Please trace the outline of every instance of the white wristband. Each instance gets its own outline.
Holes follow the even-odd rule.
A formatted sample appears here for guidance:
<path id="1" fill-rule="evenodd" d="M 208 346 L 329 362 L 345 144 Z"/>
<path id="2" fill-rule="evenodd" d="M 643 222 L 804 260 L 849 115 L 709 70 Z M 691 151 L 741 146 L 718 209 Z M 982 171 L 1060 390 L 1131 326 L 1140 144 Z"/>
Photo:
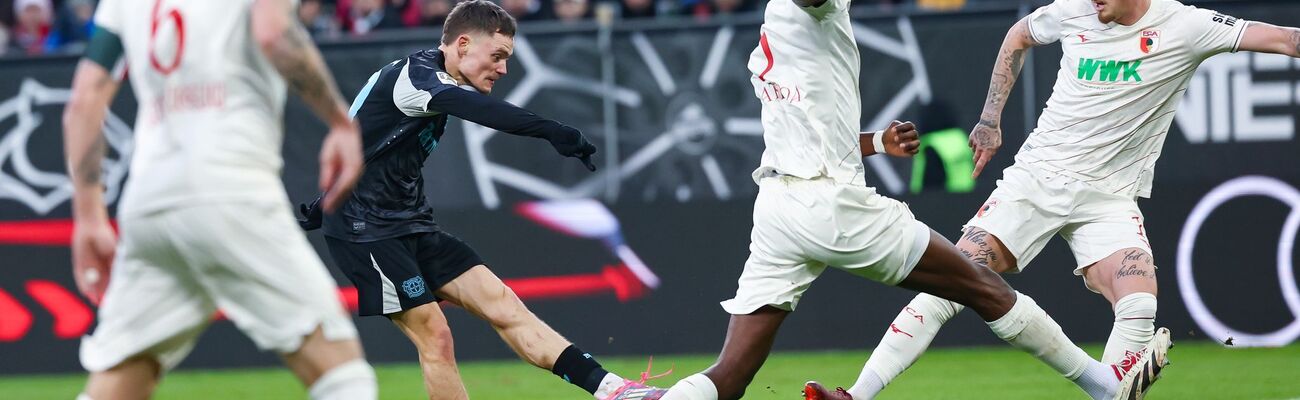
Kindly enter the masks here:
<path id="1" fill-rule="evenodd" d="M 880 131 L 876 131 L 873 135 L 873 140 L 872 138 L 874 152 L 878 154 L 886 154 L 885 147 L 883 141 L 883 137 L 886 132 L 882 130 Z"/>

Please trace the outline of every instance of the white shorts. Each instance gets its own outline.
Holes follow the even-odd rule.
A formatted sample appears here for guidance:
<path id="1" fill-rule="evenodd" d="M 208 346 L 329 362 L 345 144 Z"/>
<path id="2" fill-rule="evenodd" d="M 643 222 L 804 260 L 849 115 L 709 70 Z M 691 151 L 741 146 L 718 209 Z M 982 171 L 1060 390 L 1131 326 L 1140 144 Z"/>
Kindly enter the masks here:
<path id="1" fill-rule="evenodd" d="M 916 219 L 904 203 L 876 194 L 873 188 L 838 183 L 829 179 L 808 180 L 785 176 L 762 178 L 755 205 L 749 258 L 739 279 L 737 292 L 734 298 L 720 303 L 727 312 L 734 315 L 745 315 L 767 305 L 790 311 L 795 309 L 801 296 L 827 266 L 834 266 L 853 274 L 894 286 L 912 271 L 927 247 L 931 230 Z"/>
<path id="2" fill-rule="evenodd" d="M 304 337 L 320 326 L 327 340 L 355 339 L 357 332 L 338 297 L 336 284 L 296 223 L 287 204 L 268 202 L 210 204 L 171 209 L 140 216 L 125 216 L 120 220 L 122 234 L 107 291 L 98 311 L 98 324 L 92 335 L 84 337 L 80 351 L 81 362 L 88 371 L 103 371 L 137 355 L 153 355 L 166 370 L 175 367 L 188 353 L 218 308 L 260 348 L 286 354 L 298 350 Z"/>
<path id="3" fill-rule="evenodd" d="M 1019 272 L 1039 254 L 1051 237 L 1059 233 L 1069 246 L 1076 260 L 1075 275 L 1082 275 L 1083 269 L 1125 248 L 1139 248 L 1150 254 L 1151 250 L 1145 234 L 1142 215 L 1134 198 L 1100 191 L 1087 183 L 1031 167 L 1013 165 L 1004 170 L 1004 175 L 986 202 L 962 230 L 974 227 L 985 230 L 994 236 L 1016 257 L 1017 263 L 1012 272 Z"/>

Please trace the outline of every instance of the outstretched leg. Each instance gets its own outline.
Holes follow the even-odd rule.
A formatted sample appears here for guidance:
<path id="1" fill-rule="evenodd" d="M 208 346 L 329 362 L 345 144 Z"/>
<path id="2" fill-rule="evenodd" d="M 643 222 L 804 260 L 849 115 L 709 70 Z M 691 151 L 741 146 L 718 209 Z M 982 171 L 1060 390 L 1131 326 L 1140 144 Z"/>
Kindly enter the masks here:
<path id="1" fill-rule="evenodd" d="M 1093 398 L 1109 397 L 1118 391 L 1120 382 L 1115 368 L 1094 360 L 1068 339 L 1059 326 L 1029 297 L 1014 291 L 992 270 L 975 264 L 937 233 L 932 233 L 930 245 L 914 270 L 899 286 L 928 293 L 964 304 L 981 316 L 998 336 L 1014 346 L 1031 354 L 1074 382 Z"/>

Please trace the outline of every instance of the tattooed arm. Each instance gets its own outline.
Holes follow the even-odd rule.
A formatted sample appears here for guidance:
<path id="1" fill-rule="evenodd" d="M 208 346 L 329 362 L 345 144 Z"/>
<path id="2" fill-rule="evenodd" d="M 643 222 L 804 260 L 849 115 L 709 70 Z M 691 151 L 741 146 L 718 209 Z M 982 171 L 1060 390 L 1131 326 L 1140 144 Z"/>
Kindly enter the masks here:
<path id="1" fill-rule="evenodd" d="M 1241 38 L 1239 50 L 1248 51 L 1280 54 L 1292 57 L 1300 58 L 1300 29 L 1287 27 L 1281 27 L 1259 22 L 1250 22 Z"/>
<path id="2" fill-rule="evenodd" d="M 94 302 L 98 302 L 107 284 L 108 273 L 114 254 L 116 237 L 110 224 L 103 196 L 102 167 L 106 143 L 101 129 L 108 107 L 120 84 L 103 65 L 89 59 L 83 59 L 79 63 L 74 74 L 71 97 L 64 110 L 63 119 L 65 155 L 73 190 L 72 211 L 75 224 L 71 247 L 73 255 L 74 275 L 79 290 Z"/>
<path id="3" fill-rule="evenodd" d="M 985 165 L 1001 146 L 1001 115 L 1010 94 L 1022 69 L 1026 50 L 1038 44 L 1030 36 L 1027 18 L 1019 21 L 1011 28 L 1005 38 L 995 62 L 990 82 L 990 86 L 980 119 L 970 136 L 969 145 L 974 151 L 975 166 L 972 177 L 978 177 Z"/>
<path id="4" fill-rule="evenodd" d="M 333 79 L 319 52 L 305 30 L 297 23 L 289 0 L 260 0 L 255 3 L 253 13 L 253 30 L 254 36 L 263 53 L 286 80 L 293 91 L 300 95 L 316 114 L 331 126 L 347 124 L 348 119 L 345 102 L 340 95 Z"/>
<path id="5" fill-rule="evenodd" d="M 290 86 L 330 128 L 330 132 L 324 140 L 321 151 L 320 190 L 325 191 L 322 204 L 325 210 L 332 211 L 347 197 L 360 175 L 363 163 L 360 134 L 357 127 L 348 116 L 345 103 L 319 52 L 304 29 L 297 21 L 292 2 L 288 0 L 258 0 L 253 4 L 252 23 L 253 35 L 263 53 L 287 81 Z"/>

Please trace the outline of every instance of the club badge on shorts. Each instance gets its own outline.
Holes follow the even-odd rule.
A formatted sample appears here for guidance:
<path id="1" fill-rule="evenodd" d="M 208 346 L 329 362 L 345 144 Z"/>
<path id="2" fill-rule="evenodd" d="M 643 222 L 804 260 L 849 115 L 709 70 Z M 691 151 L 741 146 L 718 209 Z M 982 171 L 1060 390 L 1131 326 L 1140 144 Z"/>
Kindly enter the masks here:
<path id="1" fill-rule="evenodd" d="M 421 276 L 417 276 L 403 281 L 402 284 L 402 288 L 408 298 L 414 298 L 425 293 L 425 284 Z"/>
<path id="2" fill-rule="evenodd" d="M 977 217 L 983 217 L 989 214 L 997 207 L 998 203 L 998 199 L 990 199 L 982 206 L 977 213 Z"/>
<path id="3" fill-rule="evenodd" d="M 1145 54 L 1149 54 L 1157 51 L 1160 43 L 1160 31 L 1155 29 L 1150 29 L 1141 31 L 1139 49 Z"/>

